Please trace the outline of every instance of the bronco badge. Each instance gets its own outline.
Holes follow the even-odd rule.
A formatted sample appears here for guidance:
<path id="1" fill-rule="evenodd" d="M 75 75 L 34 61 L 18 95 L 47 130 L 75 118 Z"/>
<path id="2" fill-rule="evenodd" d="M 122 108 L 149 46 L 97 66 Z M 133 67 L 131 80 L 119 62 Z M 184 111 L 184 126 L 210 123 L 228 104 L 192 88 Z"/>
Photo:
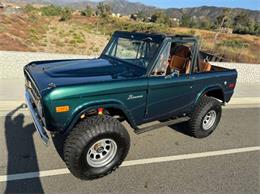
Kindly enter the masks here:
<path id="1" fill-rule="evenodd" d="M 142 98 L 143 98 L 143 95 L 139 95 L 135 96 L 131 94 L 131 95 L 128 96 L 127 100 L 137 99 Z"/>

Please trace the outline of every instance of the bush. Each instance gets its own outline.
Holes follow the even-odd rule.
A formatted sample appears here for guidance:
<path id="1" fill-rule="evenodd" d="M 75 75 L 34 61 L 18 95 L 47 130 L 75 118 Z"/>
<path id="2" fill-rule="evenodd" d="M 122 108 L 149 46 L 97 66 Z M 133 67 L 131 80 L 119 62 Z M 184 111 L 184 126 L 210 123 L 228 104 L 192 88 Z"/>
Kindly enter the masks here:
<path id="1" fill-rule="evenodd" d="M 81 11 L 81 15 L 84 16 L 90 17 L 94 15 L 94 11 L 91 6 L 88 5 L 85 10 Z"/>
<path id="2" fill-rule="evenodd" d="M 109 17 L 107 16 L 111 15 L 112 11 L 112 9 L 109 5 L 102 2 L 100 2 L 97 6 L 97 14 L 95 14 L 104 18 Z"/>
<path id="3" fill-rule="evenodd" d="M 61 17 L 59 21 L 66 21 L 70 19 L 71 19 L 72 11 L 70 9 L 67 8 L 63 9 L 63 10 L 61 14 Z"/>
<path id="4" fill-rule="evenodd" d="M 47 6 L 40 8 L 40 10 L 42 14 L 42 15 L 47 16 L 59 16 L 63 14 L 63 10 L 62 8 L 58 6 L 50 5 L 51 6 Z"/>
<path id="5" fill-rule="evenodd" d="M 24 12 L 29 13 L 37 9 L 30 4 L 28 4 L 23 8 Z"/>
<path id="6" fill-rule="evenodd" d="M 169 22 L 169 18 L 170 17 L 166 16 L 165 12 L 159 11 L 155 13 L 151 16 L 151 22 L 157 23 L 168 24 Z"/>
<path id="7" fill-rule="evenodd" d="M 238 40 L 225 40 L 221 41 L 219 44 L 218 42 L 218 46 L 224 46 L 238 49 L 242 48 L 246 48 L 250 46 L 246 43 L 242 41 Z"/>

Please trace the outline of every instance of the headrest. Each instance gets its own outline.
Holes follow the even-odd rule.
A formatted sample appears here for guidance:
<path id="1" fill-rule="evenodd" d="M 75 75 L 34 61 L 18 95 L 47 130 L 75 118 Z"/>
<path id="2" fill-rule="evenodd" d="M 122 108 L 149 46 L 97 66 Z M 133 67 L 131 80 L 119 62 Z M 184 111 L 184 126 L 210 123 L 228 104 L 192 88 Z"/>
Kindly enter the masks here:
<path id="1" fill-rule="evenodd" d="M 185 58 L 189 58 L 191 54 L 191 52 L 189 48 L 189 47 L 182 45 L 178 45 L 180 46 L 175 47 L 173 52 L 172 55 L 173 55 Z"/>

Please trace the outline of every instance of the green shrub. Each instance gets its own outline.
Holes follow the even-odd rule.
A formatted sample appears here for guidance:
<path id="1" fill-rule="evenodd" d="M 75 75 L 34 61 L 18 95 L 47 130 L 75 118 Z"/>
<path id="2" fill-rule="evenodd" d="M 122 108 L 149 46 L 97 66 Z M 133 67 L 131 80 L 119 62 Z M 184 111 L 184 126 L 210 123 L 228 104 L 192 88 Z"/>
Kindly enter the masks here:
<path id="1" fill-rule="evenodd" d="M 48 5 L 50 6 L 47 6 L 40 8 L 40 10 L 42 14 L 42 15 L 47 16 L 59 16 L 63 14 L 63 9 L 61 7 L 52 5 Z"/>
<path id="2" fill-rule="evenodd" d="M 70 20 L 72 15 L 72 11 L 70 9 L 66 8 L 62 10 L 61 15 L 61 19 L 60 17 L 59 21 L 65 21 Z"/>
<path id="3" fill-rule="evenodd" d="M 81 11 L 81 15 L 84 16 L 90 17 L 94 15 L 94 11 L 91 6 L 88 5 L 85 10 Z"/>
<path id="4" fill-rule="evenodd" d="M 242 48 L 246 48 L 250 46 L 246 43 L 240 40 L 225 40 L 221 41 L 219 44 L 218 42 L 218 46 L 222 46 L 234 48 L 238 49 Z"/>
<path id="5" fill-rule="evenodd" d="M 188 34 L 191 35 L 195 35 L 196 33 L 196 31 L 191 29 L 191 30 L 188 31 Z"/>
<path id="6" fill-rule="evenodd" d="M 6 27 L 1 24 L 0 25 L 0 33 L 5 32 L 6 31 Z"/>
<path id="7" fill-rule="evenodd" d="M 23 8 L 24 12 L 29 13 L 37 9 L 30 4 L 28 4 Z"/>

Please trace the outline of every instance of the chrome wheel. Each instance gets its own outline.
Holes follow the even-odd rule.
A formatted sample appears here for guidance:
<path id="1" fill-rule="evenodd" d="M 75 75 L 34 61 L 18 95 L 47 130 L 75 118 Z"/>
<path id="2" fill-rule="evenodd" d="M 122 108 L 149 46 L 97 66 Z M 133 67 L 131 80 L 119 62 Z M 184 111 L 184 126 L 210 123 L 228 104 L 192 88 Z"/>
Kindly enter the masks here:
<path id="1" fill-rule="evenodd" d="M 215 110 L 212 110 L 210 111 L 205 115 L 203 119 L 203 123 L 202 125 L 203 129 L 207 131 L 208 130 L 212 127 L 216 120 L 217 116 L 217 114 Z"/>
<path id="2" fill-rule="evenodd" d="M 102 139 L 93 144 L 88 151 L 86 156 L 87 162 L 90 166 L 95 167 L 102 167 L 110 163 L 114 158 L 117 152 L 117 145 L 115 141 L 111 139 Z"/>

